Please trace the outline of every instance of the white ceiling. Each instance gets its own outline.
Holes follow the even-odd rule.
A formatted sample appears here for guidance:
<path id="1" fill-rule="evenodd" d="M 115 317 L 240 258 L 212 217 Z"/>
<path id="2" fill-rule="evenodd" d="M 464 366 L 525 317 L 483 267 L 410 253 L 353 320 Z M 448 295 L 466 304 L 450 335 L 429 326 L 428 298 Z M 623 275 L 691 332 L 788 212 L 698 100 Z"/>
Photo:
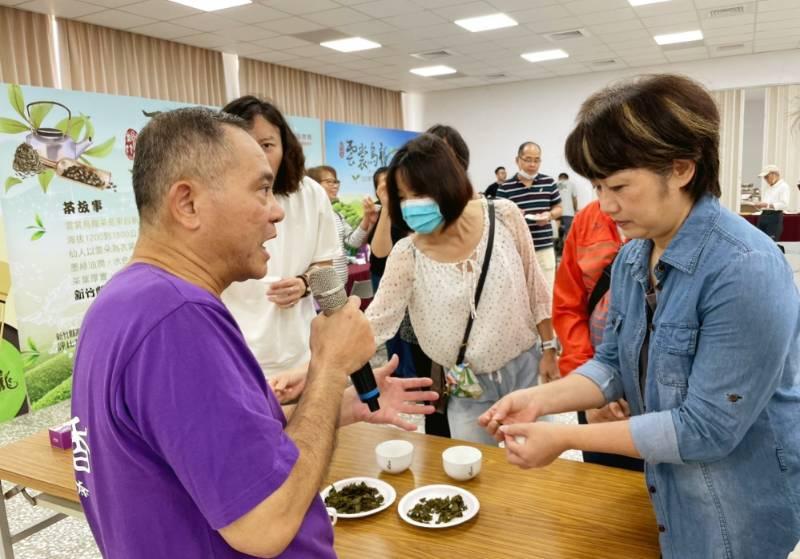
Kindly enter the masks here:
<path id="1" fill-rule="evenodd" d="M 217 50 L 388 89 L 418 92 L 457 88 L 675 62 L 800 48 L 800 0 L 677 0 L 634 8 L 625 0 L 257 0 L 248 6 L 206 13 L 164 0 L 0 0 L 2 4 Z M 367 38 L 382 44 L 383 48 L 347 54 L 339 53 L 293 35 L 326 30 Z M 457 19 L 493 13 L 503 11 L 520 23 L 515 27 L 473 34 L 452 23 Z M 685 48 L 658 47 L 652 37 L 657 34 L 685 31 L 702 28 L 705 38 L 702 45 Z M 460 71 L 454 77 L 424 78 L 409 74 L 409 68 L 444 63 Z M 533 64 L 520 58 L 521 53 L 562 47 L 570 56 L 566 59 Z M 412 53 L 442 49 L 453 51 L 454 56 L 428 61 L 413 58 Z M 588 37 L 554 42 L 547 34 L 581 28 Z M 744 14 L 710 17 L 710 10 L 742 5 Z M 488 78 L 495 73 L 505 77 Z"/>

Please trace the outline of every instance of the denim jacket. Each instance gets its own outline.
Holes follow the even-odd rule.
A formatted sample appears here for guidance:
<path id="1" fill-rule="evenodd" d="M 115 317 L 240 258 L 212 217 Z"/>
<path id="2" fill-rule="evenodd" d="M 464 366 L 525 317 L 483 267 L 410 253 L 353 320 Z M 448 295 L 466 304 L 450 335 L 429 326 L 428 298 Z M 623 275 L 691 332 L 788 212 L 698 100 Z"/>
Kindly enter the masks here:
<path id="1" fill-rule="evenodd" d="M 716 199 L 706 195 L 698 201 L 656 265 L 657 305 L 651 326 L 646 379 L 642 388 L 639 378 L 639 356 L 647 328 L 645 295 L 649 285 L 648 267 L 653 241 L 636 239 L 623 247 L 612 270 L 611 305 L 603 340 L 594 358 L 575 371 L 595 381 L 609 402 L 626 395 L 631 409 L 630 427 L 635 446 L 646 462 L 645 475 L 658 525 L 660 544 L 664 559 L 716 559 L 785 558 L 800 538 L 800 300 L 790 267 L 772 240 L 744 220 L 721 206 Z"/>

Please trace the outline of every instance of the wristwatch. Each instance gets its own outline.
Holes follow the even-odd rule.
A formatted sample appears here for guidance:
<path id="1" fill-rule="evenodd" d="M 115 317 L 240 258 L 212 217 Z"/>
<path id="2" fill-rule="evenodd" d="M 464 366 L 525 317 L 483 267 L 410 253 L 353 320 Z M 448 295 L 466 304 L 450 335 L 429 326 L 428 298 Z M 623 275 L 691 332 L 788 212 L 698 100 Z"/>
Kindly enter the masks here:
<path id="1" fill-rule="evenodd" d="M 543 353 L 545 350 L 551 349 L 557 351 L 559 350 L 559 344 L 557 338 L 552 338 L 554 339 L 543 341 L 540 343 L 540 348 Z"/>
<path id="2" fill-rule="evenodd" d="M 301 298 L 310 295 L 311 292 L 309 282 L 308 275 L 309 274 L 305 273 L 297 276 L 296 277 L 302 280 L 304 284 L 305 288 L 305 290 Z"/>

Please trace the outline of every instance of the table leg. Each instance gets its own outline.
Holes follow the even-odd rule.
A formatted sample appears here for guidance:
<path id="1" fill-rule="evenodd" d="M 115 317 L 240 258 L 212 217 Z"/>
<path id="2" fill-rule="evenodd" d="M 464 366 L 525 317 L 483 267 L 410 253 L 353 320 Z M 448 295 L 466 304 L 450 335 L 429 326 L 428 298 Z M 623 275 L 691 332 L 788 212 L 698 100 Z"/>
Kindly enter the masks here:
<path id="1" fill-rule="evenodd" d="M 0 559 L 14 559 L 13 543 L 9 525 L 5 503 L 5 495 L 0 484 Z"/>

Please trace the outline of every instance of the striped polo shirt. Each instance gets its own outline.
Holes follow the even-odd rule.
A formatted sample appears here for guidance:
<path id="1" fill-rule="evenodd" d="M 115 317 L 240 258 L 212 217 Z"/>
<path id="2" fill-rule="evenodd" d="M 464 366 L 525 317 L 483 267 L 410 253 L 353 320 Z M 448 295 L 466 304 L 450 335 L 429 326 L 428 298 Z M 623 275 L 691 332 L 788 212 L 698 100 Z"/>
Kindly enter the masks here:
<path id="1" fill-rule="evenodd" d="M 561 197 L 556 182 L 552 177 L 539 173 L 534 179 L 530 187 L 523 184 L 516 175 L 498 187 L 496 197 L 512 200 L 521 210 L 526 215 L 548 211 L 557 205 L 561 204 Z M 526 220 L 533 239 L 535 251 L 541 250 L 553 247 L 553 230 L 550 222 L 544 223 Z"/>

